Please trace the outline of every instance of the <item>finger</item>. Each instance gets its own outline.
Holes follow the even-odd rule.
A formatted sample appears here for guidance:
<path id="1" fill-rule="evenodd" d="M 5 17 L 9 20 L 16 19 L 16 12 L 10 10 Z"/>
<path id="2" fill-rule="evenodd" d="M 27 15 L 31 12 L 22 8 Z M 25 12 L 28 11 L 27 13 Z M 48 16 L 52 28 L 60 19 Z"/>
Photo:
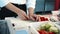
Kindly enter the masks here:
<path id="1" fill-rule="evenodd" d="M 40 16 L 37 17 L 39 18 L 38 21 L 40 22 L 41 21 Z"/>
<path id="2" fill-rule="evenodd" d="M 26 18 L 29 19 L 29 16 L 25 15 Z"/>
<path id="3" fill-rule="evenodd" d="M 27 20 L 24 16 L 20 18 L 23 20 Z"/>
<path id="4" fill-rule="evenodd" d="M 39 21 L 37 20 L 39 19 L 37 15 L 32 16 L 34 17 L 35 21 Z"/>
<path id="5" fill-rule="evenodd" d="M 29 18 L 34 21 L 36 20 L 32 17 Z"/>
<path id="6" fill-rule="evenodd" d="M 19 15 L 20 19 L 25 20 L 27 19 L 22 15 L 20 17 Z"/>
<path id="7" fill-rule="evenodd" d="M 26 14 L 25 11 L 24 14 L 22 14 L 26 19 L 30 19 L 29 18 Z"/>
<path id="8" fill-rule="evenodd" d="M 24 16 L 28 21 L 29 17 L 30 16 L 25 15 Z"/>
<path id="9" fill-rule="evenodd" d="M 36 13 L 35 15 L 34 13 L 33 17 L 37 17 Z"/>
<path id="10" fill-rule="evenodd" d="M 36 15 L 34 16 L 36 21 L 40 20 L 39 19 L 39 17 L 40 16 Z"/>
<path id="11" fill-rule="evenodd" d="M 28 20 L 25 18 L 21 18 L 21 20 Z"/>
<path id="12" fill-rule="evenodd" d="M 39 21 L 39 16 L 37 16 L 36 19 L 36 21 Z"/>

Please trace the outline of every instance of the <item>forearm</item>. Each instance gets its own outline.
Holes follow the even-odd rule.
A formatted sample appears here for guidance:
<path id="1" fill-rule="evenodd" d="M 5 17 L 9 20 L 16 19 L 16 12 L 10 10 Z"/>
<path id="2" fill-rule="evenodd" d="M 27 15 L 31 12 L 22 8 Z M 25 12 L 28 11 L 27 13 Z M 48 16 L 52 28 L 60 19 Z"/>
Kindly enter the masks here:
<path id="1" fill-rule="evenodd" d="M 21 10 L 12 4 L 10 3 L 6 5 L 6 8 L 16 13 L 17 14 L 20 12 L 20 11 Z"/>
<path id="2" fill-rule="evenodd" d="M 31 15 L 35 14 L 34 13 L 34 9 L 31 7 L 29 8 L 28 9 L 28 13 Z"/>

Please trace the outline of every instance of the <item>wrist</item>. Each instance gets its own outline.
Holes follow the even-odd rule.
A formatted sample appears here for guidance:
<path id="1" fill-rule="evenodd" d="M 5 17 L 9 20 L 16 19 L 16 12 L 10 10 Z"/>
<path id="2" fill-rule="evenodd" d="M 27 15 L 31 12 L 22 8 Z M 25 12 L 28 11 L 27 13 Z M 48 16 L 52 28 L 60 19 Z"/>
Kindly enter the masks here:
<path id="1" fill-rule="evenodd" d="M 20 8 L 19 10 L 16 11 L 16 14 L 20 14 L 21 12 Z"/>
<path id="2" fill-rule="evenodd" d="M 29 8 L 28 11 L 29 15 L 33 15 L 34 13 L 34 9 L 33 8 Z"/>
<path id="3" fill-rule="evenodd" d="M 33 15 L 35 13 L 29 13 L 29 15 Z"/>

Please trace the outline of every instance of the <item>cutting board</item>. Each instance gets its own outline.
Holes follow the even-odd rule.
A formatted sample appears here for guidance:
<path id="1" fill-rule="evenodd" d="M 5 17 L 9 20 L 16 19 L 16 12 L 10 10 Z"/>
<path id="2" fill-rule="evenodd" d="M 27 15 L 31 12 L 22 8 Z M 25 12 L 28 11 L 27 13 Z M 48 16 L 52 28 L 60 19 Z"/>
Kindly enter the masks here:
<path id="1" fill-rule="evenodd" d="M 36 23 L 38 22 L 30 21 L 25 21 L 18 18 L 10 17 L 6 17 L 5 20 L 9 20 L 9 21 L 16 26 L 12 27 L 15 28 L 16 31 L 25 30 L 30 34 L 32 33 L 33 34 L 38 34 L 38 33 L 34 28 L 30 26 L 32 23 Z M 18 33 L 19 33 L 19 32 L 18 31 Z"/>

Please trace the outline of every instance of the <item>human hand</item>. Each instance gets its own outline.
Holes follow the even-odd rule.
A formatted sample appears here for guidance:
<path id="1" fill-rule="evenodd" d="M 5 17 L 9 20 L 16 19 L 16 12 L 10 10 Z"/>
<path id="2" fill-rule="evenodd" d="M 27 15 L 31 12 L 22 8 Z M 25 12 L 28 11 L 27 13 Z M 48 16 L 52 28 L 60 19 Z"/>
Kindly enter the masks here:
<path id="1" fill-rule="evenodd" d="M 18 12 L 18 17 L 23 20 L 28 20 L 29 18 L 23 10 L 20 10 L 19 14 Z"/>
<path id="2" fill-rule="evenodd" d="M 30 20 L 37 21 L 39 20 L 38 15 L 34 14 L 30 14 L 28 15 Z"/>

